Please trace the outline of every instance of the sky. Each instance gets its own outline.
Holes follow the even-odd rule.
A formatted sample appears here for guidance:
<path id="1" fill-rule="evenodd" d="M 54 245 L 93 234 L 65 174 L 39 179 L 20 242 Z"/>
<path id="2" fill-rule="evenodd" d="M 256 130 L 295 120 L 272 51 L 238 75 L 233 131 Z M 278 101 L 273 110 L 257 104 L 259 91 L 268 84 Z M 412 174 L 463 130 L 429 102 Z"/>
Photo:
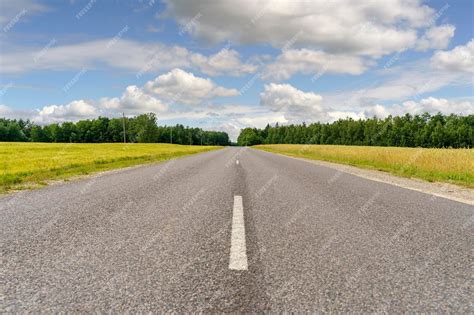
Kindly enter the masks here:
<path id="1" fill-rule="evenodd" d="M 2 0 L 0 4 L 0 117 L 29 119 L 39 124 L 80 120 L 101 116 L 114 117 L 152 112 L 157 115 L 159 125 L 183 124 L 210 130 L 226 130 L 234 141 L 241 128 L 278 124 L 329 122 L 346 117 L 361 118 L 423 113 L 474 114 L 474 1 L 360 0 L 353 1 L 331 0 L 221 0 L 190 1 L 180 0 L 72 0 L 68 1 Z"/>

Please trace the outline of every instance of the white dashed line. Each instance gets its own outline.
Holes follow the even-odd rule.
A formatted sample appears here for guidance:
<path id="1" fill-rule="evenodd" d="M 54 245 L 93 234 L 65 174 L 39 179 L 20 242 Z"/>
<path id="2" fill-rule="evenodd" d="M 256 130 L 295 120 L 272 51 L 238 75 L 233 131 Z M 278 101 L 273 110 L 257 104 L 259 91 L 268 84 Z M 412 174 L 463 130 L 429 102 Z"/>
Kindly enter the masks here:
<path id="1" fill-rule="evenodd" d="M 239 165 L 239 160 L 236 160 L 236 165 Z"/>
<path id="2" fill-rule="evenodd" d="M 230 252 L 229 269 L 234 270 L 247 270 L 248 266 L 246 248 L 246 242 L 245 227 L 243 207 L 242 198 L 241 196 L 234 196 L 233 216 L 232 221 L 231 244 Z"/>

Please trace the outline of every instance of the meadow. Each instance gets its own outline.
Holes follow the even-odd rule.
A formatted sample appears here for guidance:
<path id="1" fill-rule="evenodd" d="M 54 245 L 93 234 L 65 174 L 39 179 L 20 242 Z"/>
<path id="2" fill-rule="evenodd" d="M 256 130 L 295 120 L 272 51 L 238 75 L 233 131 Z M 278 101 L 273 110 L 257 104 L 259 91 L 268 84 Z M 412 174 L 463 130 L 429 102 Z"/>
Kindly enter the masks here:
<path id="1" fill-rule="evenodd" d="M 216 146 L 191 146 L 171 144 L 134 144 L 113 143 L 91 144 L 65 143 L 36 143 L 0 142 L 0 193 L 11 190 L 32 188 L 45 185 L 52 180 L 65 180 L 76 175 L 85 175 L 108 170 L 136 165 L 161 161 L 220 148 Z"/>
<path id="2" fill-rule="evenodd" d="M 274 145 L 259 145 L 252 147 L 265 151 L 309 159 L 332 162 L 387 172 L 399 176 L 417 178 L 432 182 L 445 182 L 474 188 L 474 149 L 453 149 L 386 147 L 364 146 L 322 145 L 306 145 L 276 144 Z"/>

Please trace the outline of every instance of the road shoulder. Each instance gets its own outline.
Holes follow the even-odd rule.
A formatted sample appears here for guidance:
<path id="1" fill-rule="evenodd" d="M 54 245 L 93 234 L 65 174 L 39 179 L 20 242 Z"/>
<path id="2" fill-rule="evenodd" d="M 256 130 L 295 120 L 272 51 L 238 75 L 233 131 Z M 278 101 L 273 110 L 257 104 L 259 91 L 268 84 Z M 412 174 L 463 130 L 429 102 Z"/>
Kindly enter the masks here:
<path id="1" fill-rule="evenodd" d="M 337 171 L 335 176 L 339 176 L 337 174 L 346 173 L 374 181 L 386 183 L 408 189 L 432 195 L 435 198 L 440 197 L 459 202 L 465 203 L 470 205 L 474 205 L 474 190 L 469 188 L 447 183 L 433 182 L 429 182 L 418 179 L 412 178 L 399 177 L 385 172 L 374 170 L 364 169 L 352 166 L 334 163 L 325 161 L 308 159 L 277 153 L 261 150 L 257 150 L 259 151 L 277 155 L 293 159 L 299 160 L 334 169 Z"/>

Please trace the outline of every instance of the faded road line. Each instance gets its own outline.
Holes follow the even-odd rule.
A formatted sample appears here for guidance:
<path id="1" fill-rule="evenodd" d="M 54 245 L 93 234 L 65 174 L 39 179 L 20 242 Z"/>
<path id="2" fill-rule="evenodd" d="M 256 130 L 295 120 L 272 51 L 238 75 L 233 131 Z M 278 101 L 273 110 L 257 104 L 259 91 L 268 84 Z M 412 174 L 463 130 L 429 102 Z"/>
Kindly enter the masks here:
<path id="1" fill-rule="evenodd" d="M 247 270 L 248 266 L 246 248 L 245 224 L 244 220 L 243 205 L 241 196 L 234 196 L 234 202 L 232 223 L 231 244 L 230 252 L 229 269 L 234 270 Z"/>

